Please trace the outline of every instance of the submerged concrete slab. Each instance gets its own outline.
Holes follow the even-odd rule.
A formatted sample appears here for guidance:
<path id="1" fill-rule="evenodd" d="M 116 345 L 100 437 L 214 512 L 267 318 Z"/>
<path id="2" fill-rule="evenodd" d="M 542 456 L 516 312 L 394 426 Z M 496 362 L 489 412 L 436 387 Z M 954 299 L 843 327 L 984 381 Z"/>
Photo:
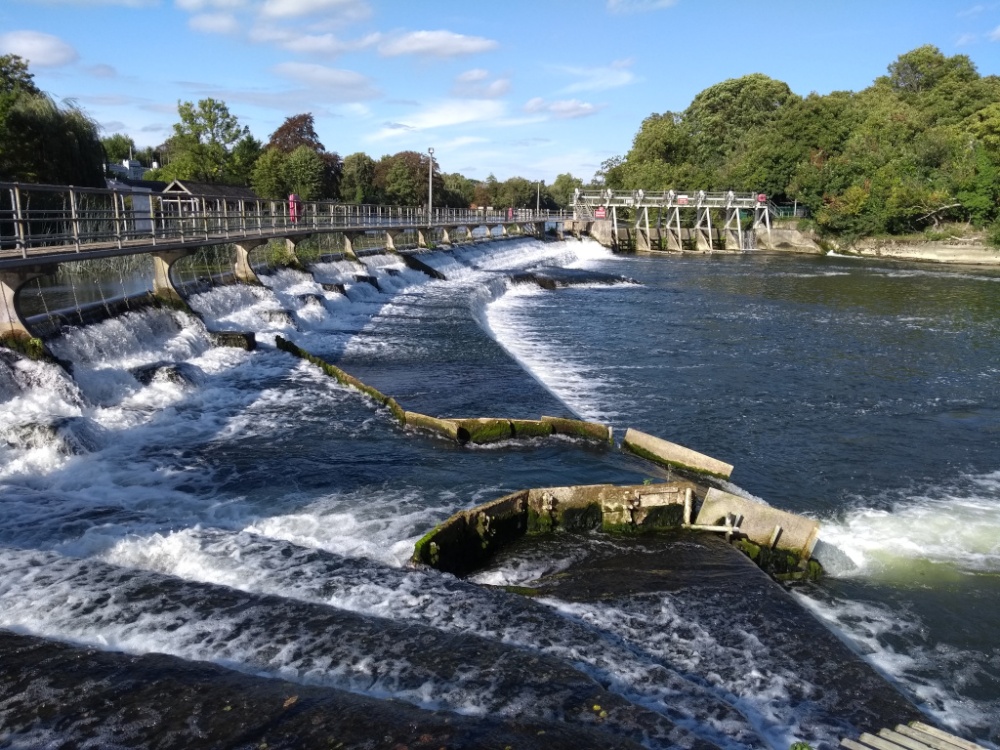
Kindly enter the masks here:
<path id="1" fill-rule="evenodd" d="M 734 467 L 724 462 L 669 441 L 629 428 L 623 440 L 623 449 L 648 460 L 665 466 L 728 479 Z"/>
<path id="2" fill-rule="evenodd" d="M 708 492 L 696 518 L 696 523 L 700 525 L 719 525 L 731 514 L 741 519 L 738 524 L 741 536 L 761 546 L 793 552 L 804 560 L 810 557 L 817 540 L 819 525 L 817 521 L 712 488 Z"/>

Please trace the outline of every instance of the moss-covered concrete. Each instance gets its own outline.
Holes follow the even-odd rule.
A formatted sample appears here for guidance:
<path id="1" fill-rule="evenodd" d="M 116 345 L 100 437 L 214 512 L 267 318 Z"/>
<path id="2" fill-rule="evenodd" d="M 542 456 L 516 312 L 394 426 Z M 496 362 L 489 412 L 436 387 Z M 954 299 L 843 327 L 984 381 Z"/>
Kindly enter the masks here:
<path id="1" fill-rule="evenodd" d="M 56 362 L 55 358 L 48 350 L 42 339 L 30 336 L 18 331 L 0 333 L 0 346 L 13 351 L 31 360 L 37 361 Z"/>
<path id="2" fill-rule="evenodd" d="M 795 553 L 789 550 L 775 549 L 753 542 L 748 539 L 734 540 L 733 545 L 739 549 L 751 559 L 762 569 L 777 580 L 787 581 L 794 580 L 817 580 L 821 577 L 823 570 L 821 564 L 813 558 L 804 561 Z"/>
<path id="3" fill-rule="evenodd" d="M 430 431 L 450 439 L 457 442 L 464 442 L 461 438 L 458 425 L 452 420 L 438 418 L 414 412 L 404 411 L 404 415 L 403 422 L 406 426 Z"/>
<path id="4" fill-rule="evenodd" d="M 256 349 L 256 338 L 254 332 L 224 331 L 210 332 L 209 334 L 216 346 L 238 348 L 248 351 L 252 351 Z"/>
<path id="5" fill-rule="evenodd" d="M 733 466 L 685 447 L 630 428 L 626 433 L 622 443 L 623 450 L 659 465 L 680 470 L 683 473 L 728 479 L 732 472 Z"/>
<path id="6" fill-rule="evenodd" d="M 486 444 L 512 438 L 514 433 L 510 420 L 497 418 L 474 418 L 470 419 L 458 419 L 450 420 L 455 422 L 468 438 L 465 442 L 476 444 Z"/>
<path id="7" fill-rule="evenodd" d="M 357 389 L 380 404 L 387 407 L 395 418 L 402 424 L 406 423 L 405 413 L 396 400 L 382 393 L 376 389 L 366 384 L 337 367 L 312 354 L 280 336 L 276 336 L 275 344 L 278 349 L 303 359 L 319 367 L 326 374 L 342 384 Z"/>
<path id="8" fill-rule="evenodd" d="M 550 424 L 554 434 L 576 437 L 613 444 L 612 430 L 609 426 L 578 420 L 548 416 L 542 415 L 541 421 Z"/>
<path id="9" fill-rule="evenodd" d="M 512 419 L 509 422 L 511 430 L 511 437 L 518 439 L 526 439 L 538 437 L 547 437 L 553 434 L 553 428 L 550 424 L 541 420 L 534 420 Z"/>

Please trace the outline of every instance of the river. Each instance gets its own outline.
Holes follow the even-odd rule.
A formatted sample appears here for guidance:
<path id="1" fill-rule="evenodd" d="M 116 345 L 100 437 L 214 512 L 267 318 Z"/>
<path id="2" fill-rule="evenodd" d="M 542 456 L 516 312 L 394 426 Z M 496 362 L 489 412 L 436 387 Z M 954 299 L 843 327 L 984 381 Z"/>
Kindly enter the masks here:
<path id="1" fill-rule="evenodd" d="M 766 746 L 782 750 L 797 739 L 831 747 L 848 727 L 809 702 L 813 677 L 746 635 L 736 643 L 721 634 L 732 618 L 725 603 L 661 595 L 630 612 L 602 603 L 526 602 L 491 585 L 524 584 L 573 562 L 573 545 L 506 558 L 468 583 L 406 565 L 415 539 L 455 511 L 525 487 L 607 482 L 639 483 L 658 474 L 618 451 L 562 438 L 468 448 L 400 428 L 385 410 L 272 345 L 282 335 L 396 398 L 407 409 L 442 416 L 574 416 L 659 435 L 733 464 L 732 490 L 821 521 L 822 582 L 792 587 L 792 597 L 889 679 L 933 721 L 996 748 L 1000 734 L 1000 272 L 831 257 L 782 257 L 753 254 L 683 257 L 616 256 L 592 242 L 521 240 L 477 244 L 424 257 L 448 280 L 433 280 L 388 255 L 320 263 L 310 275 L 288 270 L 267 273 L 264 287 L 222 286 L 190 299 L 200 317 L 152 309 L 64 332 L 50 347 L 73 367 L 73 378 L 54 365 L 0 360 L 0 629 L 112 655 L 166 654 L 192 665 L 205 662 L 232 673 L 404 704 L 456 716 L 570 720 L 573 710 L 538 697 L 543 686 L 514 665 L 526 652 L 552 666 L 546 680 L 572 693 L 581 674 L 600 683 L 606 705 L 640 706 L 645 746 L 685 745 L 663 719 L 693 738 L 724 747 Z M 0 747 L 78 739 L 81 729 L 28 722 L 23 705 L 0 689 Z M 509 272 L 548 264 L 617 274 L 633 281 L 547 289 L 509 282 Z M 214 347 L 206 330 L 254 330 L 260 345 L 254 352 Z M 95 747 L 115 745 L 121 718 L 107 717 L 90 735 Z M 448 651 L 476 654 L 466 666 L 449 663 Z M 398 646 L 373 646 L 374 633 L 393 635 Z M 36 689 L 47 675 L 28 671 L 25 683 Z"/>

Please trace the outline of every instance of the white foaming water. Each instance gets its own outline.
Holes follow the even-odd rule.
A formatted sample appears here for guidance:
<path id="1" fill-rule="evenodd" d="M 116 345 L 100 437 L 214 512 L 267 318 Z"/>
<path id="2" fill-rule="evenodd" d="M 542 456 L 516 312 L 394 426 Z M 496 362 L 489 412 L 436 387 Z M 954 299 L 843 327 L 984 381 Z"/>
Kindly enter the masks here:
<path id="1" fill-rule="evenodd" d="M 970 668 L 968 654 L 943 645 L 932 647 L 925 645 L 920 621 L 888 605 L 869 602 L 822 599 L 794 589 L 792 593 L 799 602 L 879 671 L 903 686 L 921 708 L 956 733 L 962 733 L 972 727 L 988 725 L 997 710 L 995 706 L 958 695 L 951 685 L 941 679 L 940 674 L 949 674 L 953 680 L 961 679 L 962 671 Z M 905 643 L 905 647 L 888 645 L 894 643 Z M 997 747 L 991 743 L 986 742 L 987 747 Z"/>
<path id="2" fill-rule="evenodd" d="M 954 570 L 975 573 L 1000 573 L 1000 471 L 991 474 L 970 478 L 973 487 L 961 490 L 945 487 L 938 487 L 893 503 L 891 509 L 859 508 L 838 519 L 824 521 L 821 525 L 821 540 L 824 546 L 818 548 L 817 555 L 830 574 L 836 576 L 863 576 L 913 581 L 917 575 L 949 577 Z"/>
<path id="3" fill-rule="evenodd" d="M 572 347 L 564 346 L 546 330 L 538 325 L 536 306 L 538 301 L 553 293 L 532 285 L 522 284 L 513 286 L 507 294 L 488 305 L 485 315 L 489 330 L 497 341 L 531 374 L 548 390 L 582 418 L 599 422 L 613 421 L 618 415 L 620 387 L 603 369 L 590 366 Z"/>

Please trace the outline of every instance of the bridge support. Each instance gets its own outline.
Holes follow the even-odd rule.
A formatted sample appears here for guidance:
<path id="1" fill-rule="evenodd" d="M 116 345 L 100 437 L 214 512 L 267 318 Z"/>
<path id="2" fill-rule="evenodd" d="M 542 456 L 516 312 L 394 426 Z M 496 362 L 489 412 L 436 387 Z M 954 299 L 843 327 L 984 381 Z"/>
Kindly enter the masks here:
<path id="1" fill-rule="evenodd" d="M 164 251 L 151 253 L 154 271 L 153 288 L 153 296 L 173 302 L 185 302 L 173 284 L 170 274 L 170 268 L 177 261 L 194 253 L 194 250 L 176 250 L 174 251 Z"/>
<path id="2" fill-rule="evenodd" d="M 344 242 L 344 254 L 354 260 L 358 260 L 354 247 L 354 242 L 358 237 L 362 236 L 361 233 L 353 232 L 343 232 Z"/>
<path id="3" fill-rule="evenodd" d="M 725 246 L 726 250 L 735 251 L 742 251 L 743 247 L 743 232 L 740 211 L 739 207 L 730 207 L 726 209 L 724 233 L 725 231 Z"/>
<path id="4" fill-rule="evenodd" d="M 423 248 L 428 248 L 428 237 L 430 236 L 431 228 L 417 228 L 417 243 L 418 247 Z"/>
<path id="5" fill-rule="evenodd" d="M 636 252 L 650 252 L 652 249 L 652 244 L 651 233 L 649 223 L 648 207 L 643 207 L 637 210 L 635 230 L 635 246 Z"/>
<path id="6" fill-rule="evenodd" d="M 441 226 L 441 234 L 442 232 L 441 240 L 442 244 L 451 245 L 453 244 L 452 233 L 458 230 L 458 226 Z"/>
<path id="7" fill-rule="evenodd" d="M 713 248 L 712 231 L 711 214 L 709 208 L 705 206 L 699 206 L 695 226 L 695 241 L 697 250 L 701 252 L 712 252 Z"/>
<path id="8" fill-rule="evenodd" d="M 235 243 L 236 254 L 235 269 L 235 278 L 242 283 L 257 285 L 261 284 L 260 280 L 250 264 L 249 257 L 250 251 L 257 247 L 267 243 L 263 240 L 246 240 L 240 243 Z"/>
<path id="9" fill-rule="evenodd" d="M 663 228 L 665 232 L 667 249 L 676 252 L 680 252 L 684 251 L 682 230 L 680 216 L 680 209 L 675 206 L 668 210 L 667 219 L 666 223 Z"/>
<path id="10" fill-rule="evenodd" d="M 21 291 L 26 284 L 40 277 L 54 273 L 57 266 L 34 266 L 15 270 L 0 271 L 0 340 L 10 338 L 27 339 L 34 337 L 19 309 L 19 296 Z"/>
<path id="11" fill-rule="evenodd" d="M 402 230 L 390 230 L 388 228 L 385 232 L 385 250 L 389 253 L 396 254 L 397 250 L 395 244 L 395 239 L 403 233 Z"/>

